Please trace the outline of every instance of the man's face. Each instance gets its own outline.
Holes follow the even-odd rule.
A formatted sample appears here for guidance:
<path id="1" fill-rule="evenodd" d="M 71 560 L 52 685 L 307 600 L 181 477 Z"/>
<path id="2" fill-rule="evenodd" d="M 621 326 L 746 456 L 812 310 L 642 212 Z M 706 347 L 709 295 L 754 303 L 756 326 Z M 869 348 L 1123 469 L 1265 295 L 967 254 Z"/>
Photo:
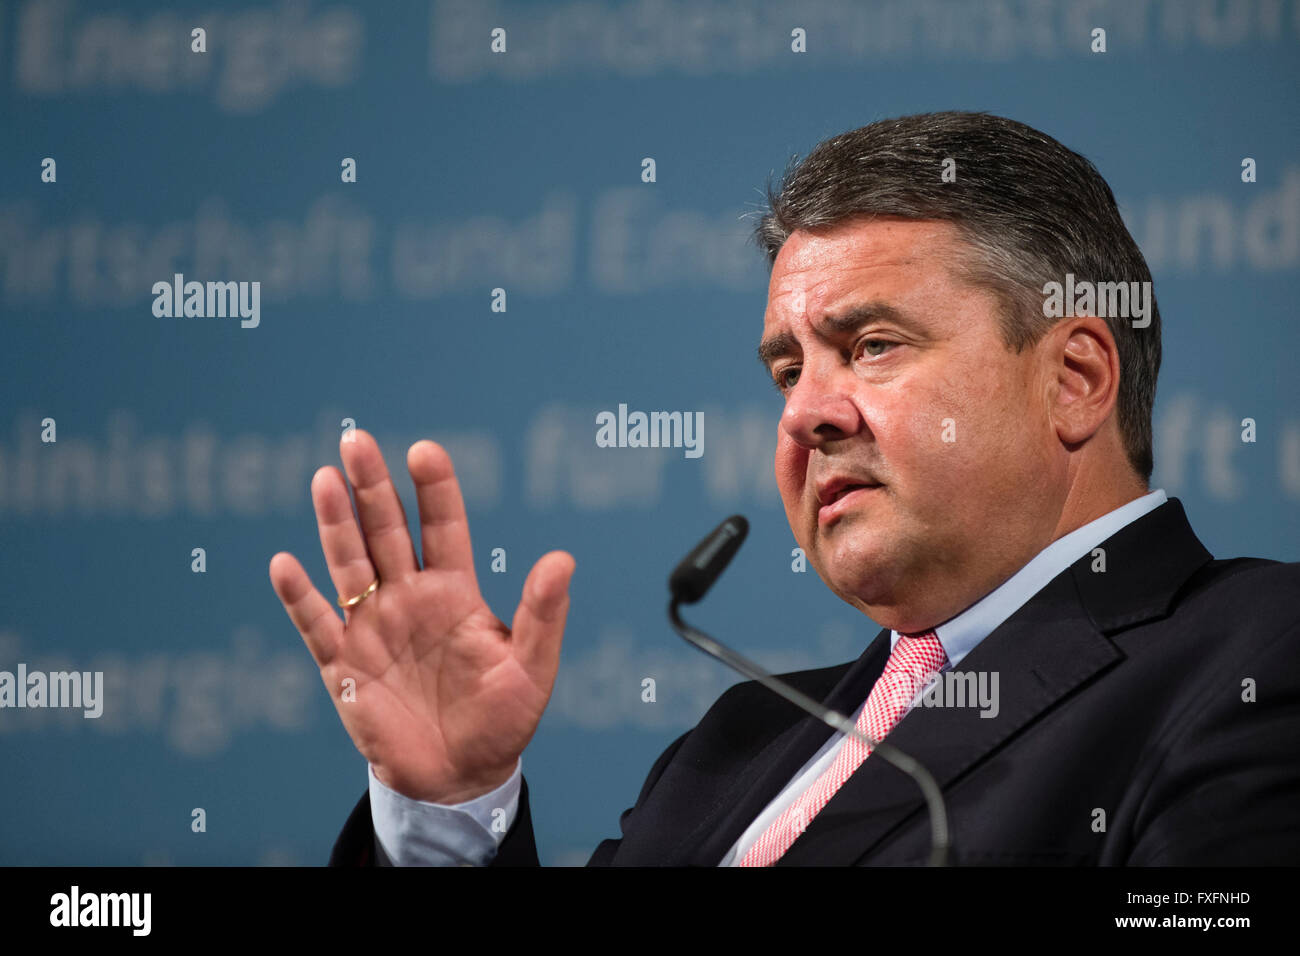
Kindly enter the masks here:
<path id="1" fill-rule="evenodd" d="M 906 633 L 930 628 L 956 614 L 1005 580 L 1049 542 L 1061 509 L 1067 462 L 1049 419 L 1051 369 L 1037 346 L 1011 353 L 999 338 L 999 301 L 987 290 L 965 283 L 951 273 L 965 246 L 950 223 L 876 218 L 809 232 L 797 231 L 785 242 L 772 269 L 763 335 L 764 355 L 785 396 L 775 460 L 776 478 L 795 538 L 820 576 L 835 593 L 880 624 Z M 861 487 L 827 506 L 819 498 L 819 489 L 838 478 Z"/>

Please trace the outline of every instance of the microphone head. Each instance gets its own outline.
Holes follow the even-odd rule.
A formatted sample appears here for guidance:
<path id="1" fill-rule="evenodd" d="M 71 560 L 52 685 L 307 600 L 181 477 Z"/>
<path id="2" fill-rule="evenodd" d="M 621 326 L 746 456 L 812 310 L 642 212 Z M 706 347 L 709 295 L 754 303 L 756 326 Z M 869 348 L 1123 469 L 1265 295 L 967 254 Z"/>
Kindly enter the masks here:
<path id="1" fill-rule="evenodd" d="M 722 522 L 693 549 L 679 564 L 670 576 L 669 587 L 674 600 L 680 603 L 694 603 L 702 598 L 721 574 L 739 549 L 747 534 L 748 522 L 742 515 L 733 515 Z"/>

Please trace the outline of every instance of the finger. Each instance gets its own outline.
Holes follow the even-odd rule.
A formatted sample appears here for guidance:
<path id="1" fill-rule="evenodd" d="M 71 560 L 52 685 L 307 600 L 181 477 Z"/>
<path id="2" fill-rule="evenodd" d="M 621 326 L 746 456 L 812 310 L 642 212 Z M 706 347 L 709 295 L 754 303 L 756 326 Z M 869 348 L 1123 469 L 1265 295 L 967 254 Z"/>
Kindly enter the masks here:
<path id="1" fill-rule="evenodd" d="M 467 572 L 476 584 L 469 527 L 462 496 L 450 457 L 441 446 L 431 440 L 422 440 L 410 447 L 407 458 L 408 468 L 415 486 L 419 514 L 423 562 L 426 569 Z"/>
<path id="2" fill-rule="evenodd" d="M 376 574 L 352 510 L 352 505 L 343 476 L 336 467 L 323 467 L 314 474 L 311 487 L 312 496 L 322 548 L 331 579 L 340 597 L 351 598 L 361 593 L 374 581 Z"/>
<path id="3" fill-rule="evenodd" d="M 575 559 L 565 551 L 554 551 L 546 554 L 534 565 L 524 584 L 521 600 L 513 621 L 511 640 L 516 658 L 528 673 L 552 680 L 558 668 L 559 654 L 569 606 L 569 585 L 576 567 Z"/>
<path id="4" fill-rule="evenodd" d="M 272 586 L 293 623 L 301 635 L 318 666 L 325 667 L 337 654 L 342 633 L 342 624 L 333 606 L 312 584 L 309 577 L 298 561 L 287 552 L 279 552 L 270 560 L 269 571 Z"/>
<path id="5" fill-rule="evenodd" d="M 345 470 L 355 492 L 357 511 L 366 547 L 381 580 L 397 580 L 417 569 L 415 554 L 401 503 L 379 448 L 372 436 L 364 430 L 357 429 L 352 432 L 354 440 L 339 442 Z"/>

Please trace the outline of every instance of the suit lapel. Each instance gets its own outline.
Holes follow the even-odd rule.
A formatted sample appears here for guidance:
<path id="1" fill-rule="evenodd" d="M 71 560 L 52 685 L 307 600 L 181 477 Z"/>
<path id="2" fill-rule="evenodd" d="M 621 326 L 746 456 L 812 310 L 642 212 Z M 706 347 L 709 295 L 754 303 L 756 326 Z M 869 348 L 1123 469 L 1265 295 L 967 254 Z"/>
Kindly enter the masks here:
<path id="1" fill-rule="evenodd" d="M 962 660 L 958 671 L 998 673 L 996 716 L 982 718 L 979 706 L 914 707 L 889 734 L 888 741 L 926 767 L 946 793 L 955 780 L 1073 690 L 1121 658 L 1120 652 L 1083 617 L 1020 613 L 995 630 Z M 909 776 L 871 755 L 832 798 L 777 865 L 850 865 L 869 853 L 900 824 L 918 812 L 924 814 L 924 802 L 918 786 Z M 1042 593 L 1073 590 L 1069 580 L 1060 577 Z M 960 853 L 960 832 L 952 833 L 954 851 Z"/>
<path id="2" fill-rule="evenodd" d="M 698 827 L 681 842 L 689 865 L 715 866 L 767 804 L 781 792 L 795 774 L 820 748 L 834 731 L 809 714 L 801 719 L 794 715 L 793 723 L 753 758 Z M 889 630 L 882 630 L 856 661 L 846 667 L 846 671 L 830 693 L 822 699 L 828 707 L 851 714 L 863 701 L 882 671 L 890 650 Z M 797 713 L 791 704 L 792 715 Z"/>
<path id="3" fill-rule="evenodd" d="M 950 786 L 1016 733 L 1036 721 L 1054 705 L 1123 657 L 1105 633 L 1166 613 L 1178 589 L 1196 569 L 1212 559 L 1191 530 L 1179 500 L 1172 499 L 1102 542 L 1108 556 L 1106 573 L 1092 572 L 1092 555 L 1085 556 L 1043 588 L 964 658 L 957 670 L 998 675 L 997 716 L 981 718 L 979 706 L 914 707 L 889 735 L 889 741 L 928 768 L 948 798 Z M 868 757 L 811 823 L 776 865 L 846 865 L 859 862 L 904 822 L 925 808 L 917 783 L 882 760 Z M 961 833 L 952 833 L 954 851 L 961 852 Z M 855 710 L 865 694 L 846 710 Z"/>

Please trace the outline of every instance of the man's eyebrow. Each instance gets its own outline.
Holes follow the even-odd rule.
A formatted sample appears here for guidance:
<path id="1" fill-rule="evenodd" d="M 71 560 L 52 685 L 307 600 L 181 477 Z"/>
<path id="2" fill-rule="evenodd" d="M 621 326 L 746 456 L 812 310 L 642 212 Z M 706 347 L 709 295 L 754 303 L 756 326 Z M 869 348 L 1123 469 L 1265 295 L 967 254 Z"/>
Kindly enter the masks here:
<path id="1" fill-rule="evenodd" d="M 851 331 L 873 320 L 891 321 L 913 330 L 922 331 L 918 323 L 893 306 L 877 302 L 869 302 L 854 306 L 839 316 L 824 316 L 817 325 L 819 335 L 824 338 L 834 337 Z M 791 332 L 783 331 L 763 340 L 757 348 L 758 361 L 768 369 L 776 359 L 799 352 L 799 346 L 796 338 Z"/>

